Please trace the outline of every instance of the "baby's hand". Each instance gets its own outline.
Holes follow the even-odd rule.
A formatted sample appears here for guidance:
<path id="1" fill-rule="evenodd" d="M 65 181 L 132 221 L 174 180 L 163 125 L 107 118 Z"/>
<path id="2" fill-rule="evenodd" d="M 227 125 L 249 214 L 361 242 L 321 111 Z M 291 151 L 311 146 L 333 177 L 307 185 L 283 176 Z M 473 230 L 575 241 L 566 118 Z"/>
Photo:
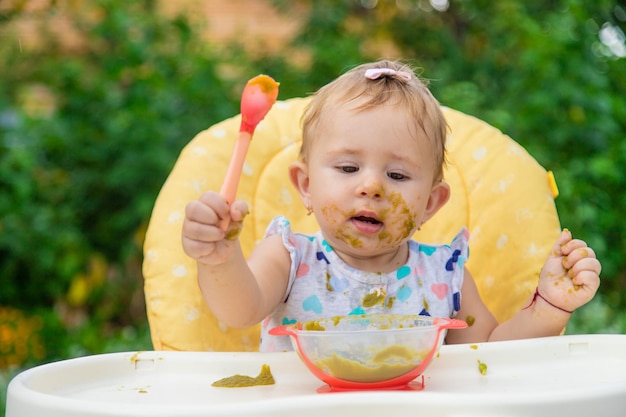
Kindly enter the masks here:
<path id="1" fill-rule="evenodd" d="M 538 290 L 542 297 L 554 305 L 569 311 L 573 311 L 591 300 L 599 287 L 600 281 L 601 264 L 596 258 L 594 251 L 583 241 L 578 239 L 573 239 L 571 233 L 565 228 L 553 248 L 552 253 L 544 265 L 540 276 Z"/>
<path id="2" fill-rule="evenodd" d="M 186 207 L 186 211 L 182 229 L 182 245 L 186 254 L 201 263 L 208 265 L 215 265 L 225 262 L 233 253 L 237 245 L 236 241 L 242 226 L 243 218 L 248 214 L 248 206 L 242 201 L 235 201 L 230 207 L 220 194 L 210 191 L 205 193 L 197 200 L 190 202 Z M 223 230 L 220 225 L 225 218 L 230 221 L 227 229 Z"/>

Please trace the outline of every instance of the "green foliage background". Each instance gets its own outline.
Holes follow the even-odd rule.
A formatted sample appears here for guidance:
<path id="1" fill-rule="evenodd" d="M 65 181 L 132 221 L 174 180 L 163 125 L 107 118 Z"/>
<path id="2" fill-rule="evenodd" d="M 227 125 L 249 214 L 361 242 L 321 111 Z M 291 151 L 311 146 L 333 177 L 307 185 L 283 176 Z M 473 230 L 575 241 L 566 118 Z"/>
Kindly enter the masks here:
<path id="1" fill-rule="evenodd" d="M 21 368 L 56 359 L 115 350 L 151 349 L 141 294 L 141 249 L 143 233 L 156 195 L 183 146 L 199 131 L 237 112 L 241 88 L 249 77 L 266 72 L 281 82 L 280 99 L 306 95 L 354 65 L 383 57 L 402 58 L 423 69 L 423 75 L 443 104 L 486 120 L 523 144 L 544 166 L 554 171 L 562 194 L 556 202 L 563 224 L 595 248 L 603 264 L 601 295 L 574 315 L 567 332 L 626 332 L 626 323 L 621 313 L 626 306 L 626 222 L 622 221 L 626 206 L 626 58 L 616 56 L 600 40 L 599 31 L 607 25 L 625 30 L 626 7 L 618 1 L 596 0 L 513 1 L 451 0 L 446 10 L 436 11 L 428 1 L 276 0 L 272 4 L 290 18 L 303 22 L 301 30 L 279 54 L 271 54 L 259 43 L 216 45 L 201 39 L 202 24 L 185 16 L 167 18 L 157 13 L 155 1 L 96 0 L 62 8 L 85 41 L 80 50 L 64 50 L 53 33 L 44 32 L 39 49 L 20 48 L 14 22 L 33 13 L 17 7 L 0 12 L 0 189 L 0 314 L 0 326 L 8 339 L 0 341 L 4 383 Z M 62 3 L 51 1 L 51 7 L 39 11 L 42 21 L 57 14 Z M 34 317 L 39 319 L 29 335 L 17 330 Z"/>

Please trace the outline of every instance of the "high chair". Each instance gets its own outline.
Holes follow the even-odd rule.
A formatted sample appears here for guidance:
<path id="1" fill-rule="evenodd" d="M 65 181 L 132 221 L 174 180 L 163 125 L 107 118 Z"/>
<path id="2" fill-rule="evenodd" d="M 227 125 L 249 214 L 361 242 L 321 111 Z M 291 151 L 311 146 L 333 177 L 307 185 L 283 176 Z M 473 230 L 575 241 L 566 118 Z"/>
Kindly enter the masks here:
<path id="1" fill-rule="evenodd" d="M 473 274 L 483 300 L 499 321 L 507 320 L 518 311 L 535 288 L 540 271 L 561 230 L 554 202 L 557 192 L 553 177 L 517 143 L 493 127 L 473 117 L 445 107 L 444 113 L 450 128 L 447 161 L 444 178 L 451 186 L 451 200 L 416 234 L 415 239 L 427 243 L 449 243 L 462 226 L 466 226 L 470 233 L 470 257 L 466 265 Z M 256 351 L 259 343 L 259 325 L 246 329 L 233 329 L 217 321 L 205 305 L 198 287 L 195 262 L 183 253 L 181 241 L 181 231 L 186 204 L 208 190 L 219 190 L 231 155 L 240 124 L 240 116 L 236 116 L 200 132 L 183 150 L 157 198 L 146 235 L 143 267 L 147 311 L 153 345 L 156 350 L 209 351 Z M 245 219 L 240 241 L 246 256 L 263 236 L 267 225 L 274 216 L 282 214 L 289 219 L 294 230 L 309 233 L 317 230 L 315 219 L 308 216 L 288 178 L 286 166 L 297 158 L 301 140 L 300 118 L 310 98 L 297 98 L 277 102 L 257 129 L 249 150 L 237 197 L 248 202 L 251 212 Z"/>

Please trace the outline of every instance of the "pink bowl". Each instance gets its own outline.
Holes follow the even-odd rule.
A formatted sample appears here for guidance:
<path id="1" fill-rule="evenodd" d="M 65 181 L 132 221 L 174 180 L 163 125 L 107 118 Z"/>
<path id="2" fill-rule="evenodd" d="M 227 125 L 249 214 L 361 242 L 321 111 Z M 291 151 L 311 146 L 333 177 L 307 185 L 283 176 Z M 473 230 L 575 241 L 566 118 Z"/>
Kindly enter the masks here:
<path id="1" fill-rule="evenodd" d="M 363 389 L 422 389 L 423 385 L 409 383 L 422 374 L 441 345 L 448 329 L 458 329 L 468 327 L 464 321 L 446 318 L 437 318 L 415 315 L 381 315 L 357 315 L 341 316 L 282 326 L 271 329 L 269 333 L 278 336 L 290 336 L 293 347 L 311 372 L 330 387 L 322 387 L 319 392 Z"/>

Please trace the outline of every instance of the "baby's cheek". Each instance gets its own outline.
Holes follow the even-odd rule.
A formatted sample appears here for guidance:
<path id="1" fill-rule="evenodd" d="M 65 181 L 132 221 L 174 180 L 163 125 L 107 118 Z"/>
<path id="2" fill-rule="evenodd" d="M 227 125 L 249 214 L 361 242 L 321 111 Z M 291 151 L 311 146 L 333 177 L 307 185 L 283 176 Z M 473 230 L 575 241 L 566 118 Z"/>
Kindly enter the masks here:
<path id="1" fill-rule="evenodd" d="M 398 244 L 413 235 L 413 234 L 417 228 L 417 216 L 413 209 L 406 203 L 401 194 L 397 193 L 391 193 L 389 197 L 390 207 L 389 211 L 384 214 L 384 220 L 385 224 L 389 225 L 387 236 L 381 236 L 381 240 L 385 240 L 390 244 Z"/>

